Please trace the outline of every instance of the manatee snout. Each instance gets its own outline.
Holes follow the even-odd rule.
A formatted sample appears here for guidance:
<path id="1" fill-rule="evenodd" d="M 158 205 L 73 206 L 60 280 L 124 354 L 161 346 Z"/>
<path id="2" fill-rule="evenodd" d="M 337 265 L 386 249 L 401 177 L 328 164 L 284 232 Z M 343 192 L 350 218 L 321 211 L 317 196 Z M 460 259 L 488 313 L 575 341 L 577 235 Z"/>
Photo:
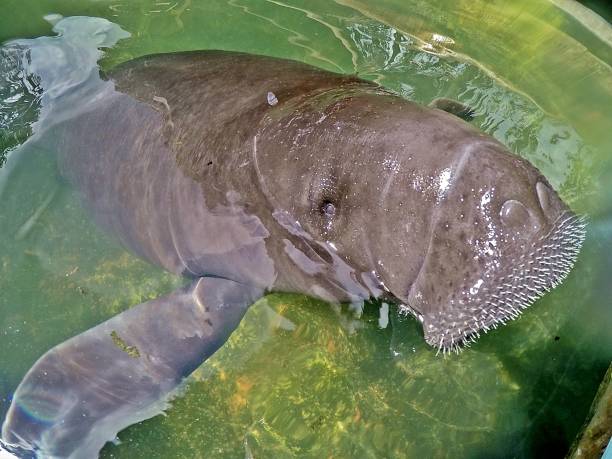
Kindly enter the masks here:
<path id="1" fill-rule="evenodd" d="M 585 235 L 585 221 L 573 213 L 535 167 L 526 161 L 503 151 L 489 149 L 483 152 L 475 151 L 457 172 L 448 193 L 440 204 L 432 223 L 433 233 L 419 275 L 409 289 L 406 301 L 423 324 L 426 342 L 444 351 L 453 350 L 468 344 L 484 332 L 517 317 L 525 308 L 564 279 L 575 262 Z"/>

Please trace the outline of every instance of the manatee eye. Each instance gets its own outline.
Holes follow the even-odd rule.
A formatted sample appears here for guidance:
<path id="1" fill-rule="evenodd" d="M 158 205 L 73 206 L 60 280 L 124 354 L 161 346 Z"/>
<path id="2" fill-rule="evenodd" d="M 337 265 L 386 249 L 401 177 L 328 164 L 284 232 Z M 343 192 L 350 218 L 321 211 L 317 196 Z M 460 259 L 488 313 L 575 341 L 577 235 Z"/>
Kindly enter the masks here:
<path id="1" fill-rule="evenodd" d="M 322 215 L 328 218 L 332 218 L 335 216 L 336 212 L 336 207 L 332 202 L 328 200 L 324 200 L 321 205 L 320 207 L 320 211 Z"/>
<path id="2" fill-rule="evenodd" d="M 308 193 L 309 206 L 313 224 L 316 232 L 325 237 L 330 237 L 335 225 L 342 214 L 343 204 L 341 197 L 349 194 L 346 185 L 337 178 L 339 174 L 332 170 L 325 175 L 313 177 Z"/>
<path id="3" fill-rule="evenodd" d="M 318 210 L 320 215 L 319 224 L 323 234 L 328 234 L 332 229 L 335 219 L 337 212 L 337 207 L 332 201 L 328 199 L 324 199 L 318 207 Z"/>

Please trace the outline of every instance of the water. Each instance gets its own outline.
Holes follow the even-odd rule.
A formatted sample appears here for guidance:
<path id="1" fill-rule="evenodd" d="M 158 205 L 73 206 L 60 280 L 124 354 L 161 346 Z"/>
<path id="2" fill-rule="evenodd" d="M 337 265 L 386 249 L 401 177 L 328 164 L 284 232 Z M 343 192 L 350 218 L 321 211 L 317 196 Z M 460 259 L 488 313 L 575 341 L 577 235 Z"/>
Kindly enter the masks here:
<path id="1" fill-rule="evenodd" d="M 254 305 L 228 343 L 200 369 L 167 413 L 121 432 L 119 445 L 107 445 L 101 457 L 149 458 L 154 457 L 526 457 L 563 455 L 583 421 L 598 384 L 612 358 L 612 319 L 609 278 L 612 243 L 612 137 L 609 129 L 612 116 L 612 43 L 610 27 L 571 9 L 572 2 L 519 1 L 515 2 L 389 0 L 373 2 L 352 0 L 297 2 L 232 0 L 225 2 L 58 2 L 38 1 L 4 2 L 0 19 L 0 39 L 53 35 L 50 24 L 41 18 L 48 13 L 105 17 L 133 34 L 105 52 L 102 69 L 142 54 L 192 49 L 229 49 L 292 58 L 334 71 L 355 73 L 396 90 L 410 99 L 425 103 L 442 96 L 458 99 L 477 110 L 473 123 L 537 165 L 575 210 L 591 216 L 586 244 L 574 271 L 562 286 L 540 300 L 515 323 L 489 334 L 461 355 L 441 359 L 424 344 L 418 324 L 390 310 L 388 327 L 381 328 L 379 304 L 369 304 L 359 319 L 347 310 L 340 317 L 326 304 L 295 295 L 272 294 Z M 50 160 L 24 168 L 3 168 L 0 179 L 0 417 L 4 416 L 12 392 L 35 360 L 49 348 L 131 306 L 175 288 L 180 281 L 126 253 L 92 223 L 69 188 L 59 179 Z M 38 117 L 35 80 L 30 93 L 13 86 L 0 100 L 0 151 L 8 155 L 29 135 L 29 124 Z M 15 66 L 5 64 L 0 76 L 21 85 L 19 77 L 6 72 Z"/>

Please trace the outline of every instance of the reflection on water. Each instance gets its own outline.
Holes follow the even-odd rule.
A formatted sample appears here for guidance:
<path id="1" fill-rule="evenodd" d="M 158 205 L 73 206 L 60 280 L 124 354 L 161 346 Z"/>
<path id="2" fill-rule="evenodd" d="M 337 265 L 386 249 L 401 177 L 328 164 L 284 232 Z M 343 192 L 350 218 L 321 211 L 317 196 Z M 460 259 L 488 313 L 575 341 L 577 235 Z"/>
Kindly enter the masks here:
<path id="1" fill-rule="evenodd" d="M 6 47 L 0 47 L 0 166 L 4 164 L 8 152 L 24 142 L 31 133 L 31 125 L 36 119 L 38 114 L 37 87 L 37 82 L 29 76 L 24 75 L 21 63 L 22 54 L 18 48 Z"/>
<path id="2" fill-rule="evenodd" d="M 543 299 L 519 321 L 488 336 L 468 351 L 450 359 L 435 358 L 422 342 L 417 324 L 390 311 L 388 328 L 379 329 L 379 304 L 367 304 L 358 330 L 351 334 L 327 305 L 300 296 L 272 295 L 257 304 L 227 345 L 203 367 L 166 415 L 123 431 L 120 445 L 106 447 L 102 457 L 235 457 L 240 450 L 251 457 L 320 457 L 332 450 L 342 457 L 431 456 L 433 451 L 445 457 L 562 455 L 579 426 L 611 356 L 609 294 L 606 280 L 612 236 L 608 214 L 611 196 L 594 178 L 609 172 L 609 143 L 603 143 L 588 119 L 541 109 L 578 99 L 577 114 L 590 109 L 595 124 L 611 100 L 604 84 L 592 85 L 592 93 L 580 86 L 541 85 L 536 91 L 508 78 L 515 62 L 498 57 L 496 70 L 507 82 L 494 78 L 489 69 L 465 58 L 467 37 L 453 33 L 461 22 L 441 29 L 425 22 L 439 18 L 436 2 L 420 2 L 415 10 L 424 22 L 413 30 L 402 22 L 395 27 L 357 9 L 320 2 L 307 6 L 277 1 L 251 3 L 241 0 L 197 5 L 187 1 L 161 5 L 154 2 L 112 3 L 89 14 L 106 15 L 134 36 L 108 52 L 105 66 L 145 53 L 185 49 L 226 48 L 290 57 L 373 79 L 412 100 L 427 103 L 439 96 L 457 99 L 475 109 L 474 123 L 538 166 L 571 204 L 594 215 L 592 229 L 579 265 L 565 285 Z M 74 196 L 56 180 L 53 164 L 42 163 L 3 169 L 0 178 L 0 297 L 0 348 L 4 349 L 0 378 L 1 416 L 8 407 L 10 393 L 36 358 L 48 348 L 132 305 L 174 288 L 178 280 L 124 253 L 89 221 Z M 16 65 L 19 54 L 5 46 L 0 54 L 0 153 L 11 151 L 31 134 L 30 125 L 38 116 L 36 81 L 24 80 Z M 542 62 L 531 62 L 540 83 L 548 65 L 555 70 L 556 58 L 542 52 Z M 504 21 L 499 19 L 497 32 L 504 40 Z M 610 74 L 600 73 L 598 82 L 610 82 Z M 549 23 L 554 24 L 554 10 L 549 9 Z M 472 11 L 478 11 L 479 3 L 470 2 Z M 35 12 L 46 5 L 28 5 Z M 513 10 L 503 19 L 511 23 Z M 537 26 L 548 32 L 549 24 Z"/>

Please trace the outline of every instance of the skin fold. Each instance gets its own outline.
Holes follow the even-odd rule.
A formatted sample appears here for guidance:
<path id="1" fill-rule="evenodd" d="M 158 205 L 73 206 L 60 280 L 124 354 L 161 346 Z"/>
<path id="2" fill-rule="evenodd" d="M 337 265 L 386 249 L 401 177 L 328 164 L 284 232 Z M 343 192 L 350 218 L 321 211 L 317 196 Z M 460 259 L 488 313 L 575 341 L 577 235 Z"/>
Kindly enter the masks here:
<path id="1" fill-rule="evenodd" d="M 221 51 L 203 51 L 146 56 L 118 66 L 69 116 L 58 116 L 34 141 L 57 153 L 60 173 L 75 187 L 98 224 L 116 236 L 126 248 L 155 264 L 190 279 L 187 288 L 137 306 L 49 351 L 33 366 L 18 389 L 3 427 L 3 440 L 20 448 L 37 449 L 42 457 L 95 457 L 97 451 L 123 427 L 156 414 L 154 407 L 225 341 L 251 303 L 268 291 L 298 292 L 332 302 L 358 302 L 373 298 L 394 302 L 422 323 L 425 340 L 440 351 L 456 350 L 484 332 L 513 318 L 567 275 L 584 239 L 584 222 L 565 205 L 543 175 L 531 164 L 451 113 L 412 103 L 373 83 L 287 60 Z M 119 367 L 134 372 L 129 386 L 121 382 Z M 454 103 L 436 104 L 453 112 Z"/>

